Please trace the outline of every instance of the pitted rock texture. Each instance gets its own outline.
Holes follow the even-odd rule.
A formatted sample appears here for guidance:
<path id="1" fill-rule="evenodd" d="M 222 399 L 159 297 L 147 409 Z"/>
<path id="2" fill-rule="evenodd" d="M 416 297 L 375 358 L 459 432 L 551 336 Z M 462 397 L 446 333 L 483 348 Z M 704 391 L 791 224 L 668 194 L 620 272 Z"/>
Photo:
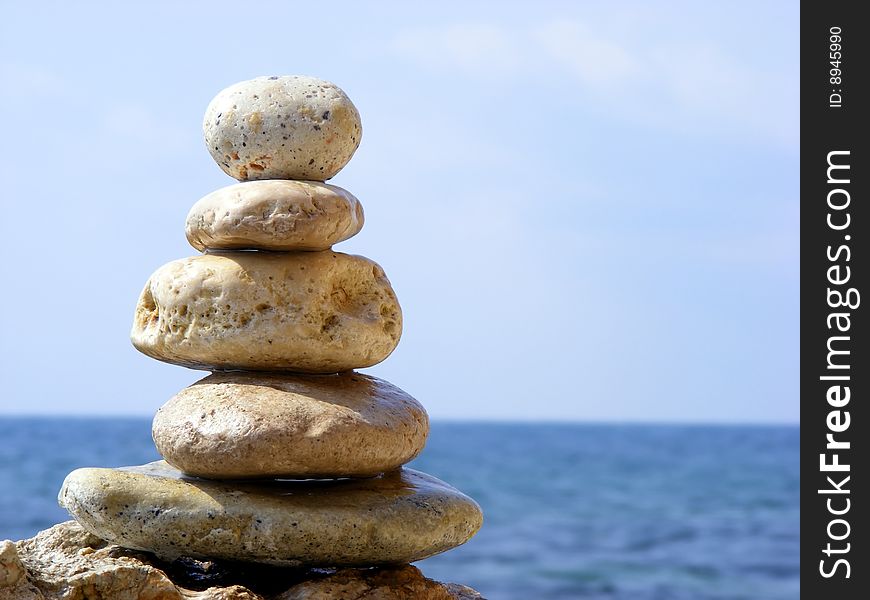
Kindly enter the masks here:
<path id="1" fill-rule="evenodd" d="M 324 181 L 331 178 L 347 164 L 360 143 L 362 130 L 359 113 L 345 93 L 332 83 L 308 76 L 275 76 L 257 78 L 232 85 L 219 93 L 207 107 L 203 123 L 205 142 L 213 158 L 227 174 L 241 181 L 267 179 L 291 179 Z"/>
<path id="2" fill-rule="evenodd" d="M 310 251 L 324 250 L 360 232 L 364 222 L 363 207 L 354 196 L 342 188 L 318 182 L 281 180 L 265 180 L 240 183 L 222 188 L 207 195 L 196 203 L 187 216 L 185 230 L 188 241 L 195 248 L 201 251 L 208 249 L 261 249 L 279 251 L 305 250 Z"/>
<path id="3" fill-rule="evenodd" d="M 364 569 L 287 569 L 248 564 L 186 559 L 168 563 L 148 553 L 130 550 L 111 544 L 85 531 L 76 522 L 68 521 L 41 532 L 33 538 L 16 542 L 0 542 L 0 600 L 484 600 L 471 588 L 456 584 L 443 584 L 424 577 L 417 568 L 409 565 Z"/>
<path id="4" fill-rule="evenodd" d="M 23 600 L 28 600 L 42 597 L 39 592 L 27 579 L 27 572 L 17 552 L 16 544 L 9 540 L 0 541 L 0 600 L 7 598 L 17 598 Z"/>
<path id="5" fill-rule="evenodd" d="M 222 252 L 176 260 L 158 269 L 146 284 L 137 305 L 131 337 L 134 347 L 153 358 L 193 368 L 211 370 L 231 369 L 325 373 L 334 373 L 370 366 L 384 360 L 398 344 L 402 326 L 401 309 L 384 271 L 375 262 L 363 257 L 326 251 L 283 253 L 247 252 Z"/>
<path id="6" fill-rule="evenodd" d="M 87 532 L 71 520 L 41 532 L 33 538 L 16 542 L 0 542 L 12 548 L 7 554 L 12 560 L 0 562 L 0 600 L 181 600 L 188 599 L 211 600 L 254 600 L 255 595 L 239 593 L 241 589 L 208 590 L 200 593 L 179 588 L 160 570 L 147 562 L 147 555 L 120 549 Z M 9 562 L 18 563 L 12 567 L 21 574 L 13 585 L 4 584 L 4 570 L 9 571 Z"/>
<path id="7" fill-rule="evenodd" d="M 399 388 L 383 380 L 356 373 L 329 375 L 286 375 L 228 372 L 210 375 L 180 392 L 162 407 L 155 416 L 152 431 L 157 449 L 167 462 L 188 474 L 215 479 L 266 478 L 309 478 L 366 477 L 395 469 L 413 459 L 424 448 L 429 428 L 428 417 L 422 405 Z"/>
<path id="8" fill-rule="evenodd" d="M 84 528 L 97 536 L 128 548 L 150 551 L 167 560 L 184 556 L 246 561 L 283 566 L 368 566 L 414 562 L 465 543 L 481 527 L 482 515 L 478 504 L 454 488 L 430 475 L 404 468 L 374 478 L 331 480 L 225 482 L 187 477 L 161 460 L 144 466 L 119 469 L 89 468 L 75 470 L 66 477 L 58 500 Z"/>

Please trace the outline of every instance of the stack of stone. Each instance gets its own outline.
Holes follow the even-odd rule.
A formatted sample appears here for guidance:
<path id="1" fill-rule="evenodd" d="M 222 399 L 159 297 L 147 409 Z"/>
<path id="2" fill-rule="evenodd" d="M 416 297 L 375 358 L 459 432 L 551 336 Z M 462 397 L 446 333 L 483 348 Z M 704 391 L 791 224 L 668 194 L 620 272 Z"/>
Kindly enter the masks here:
<path id="1" fill-rule="evenodd" d="M 164 461 L 120 469 L 89 468 L 72 471 L 61 489 L 59 501 L 87 531 L 113 543 L 167 558 L 225 559 L 291 566 L 365 566 L 413 562 L 466 542 L 481 526 L 482 514 L 474 501 L 432 476 L 402 466 L 420 453 L 428 436 L 428 416 L 418 401 L 388 382 L 353 371 L 383 361 L 398 344 L 403 321 L 397 299 L 381 267 L 369 259 L 333 251 L 331 246 L 358 233 L 364 223 L 361 203 L 345 189 L 323 183 L 347 164 L 360 142 L 361 128 L 358 111 L 344 93 L 331 83 L 307 77 L 266 77 L 236 84 L 218 94 L 207 109 L 203 126 L 209 151 L 224 171 L 242 182 L 208 194 L 193 206 L 186 221 L 187 240 L 204 254 L 171 262 L 153 273 L 138 301 L 132 333 L 133 345 L 152 358 L 214 373 L 185 389 L 160 408 L 153 422 L 153 438 Z"/>

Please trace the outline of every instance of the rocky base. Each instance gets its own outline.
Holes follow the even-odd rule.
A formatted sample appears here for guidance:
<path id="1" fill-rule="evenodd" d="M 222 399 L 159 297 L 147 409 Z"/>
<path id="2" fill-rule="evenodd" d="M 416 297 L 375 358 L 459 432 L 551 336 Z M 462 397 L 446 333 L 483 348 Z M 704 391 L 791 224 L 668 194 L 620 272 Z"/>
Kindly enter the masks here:
<path id="1" fill-rule="evenodd" d="M 440 583 L 426 578 L 412 565 L 366 569 L 293 569 L 224 562 L 205 562 L 181 559 L 170 563 L 161 561 L 150 554 L 128 550 L 108 543 L 84 530 L 72 520 L 41 532 L 33 538 L 14 543 L 9 541 L 0 542 L 0 600 L 239 600 L 482 600 L 481 595 L 466 586 Z"/>

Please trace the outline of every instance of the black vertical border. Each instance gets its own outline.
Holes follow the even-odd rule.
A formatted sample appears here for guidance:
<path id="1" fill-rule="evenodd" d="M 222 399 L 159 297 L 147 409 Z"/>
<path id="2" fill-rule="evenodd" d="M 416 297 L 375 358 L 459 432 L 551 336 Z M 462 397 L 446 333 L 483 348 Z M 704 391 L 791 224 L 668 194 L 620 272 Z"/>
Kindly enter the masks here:
<path id="1" fill-rule="evenodd" d="M 818 0 L 801 4 L 800 46 L 801 156 L 800 170 L 801 216 L 801 368 L 801 590 L 804 597 L 816 600 L 849 600 L 870 597 L 870 564 L 867 547 L 870 541 L 866 528 L 867 496 L 857 490 L 870 489 L 865 466 L 870 444 L 867 409 L 870 373 L 866 352 L 868 333 L 865 303 L 870 303 L 870 290 L 866 285 L 869 263 L 866 250 L 870 227 L 866 181 L 870 176 L 866 152 L 868 97 L 866 92 L 868 75 L 867 39 L 870 34 L 870 23 L 858 16 L 858 2 L 825 2 Z M 841 83 L 831 82 L 831 27 L 841 28 Z M 828 289 L 845 292 L 851 287 L 863 295 L 857 308 L 828 306 Z M 836 407 L 828 403 L 827 392 L 833 384 L 850 386 L 849 403 Z M 848 363 L 849 368 L 828 369 L 828 338 L 840 335 L 850 339 L 834 341 L 834 346 L 850 353 L 833 357 L 838 364 Z M 849 151 L 834 158 L 851 169 L 831 172 L 834 179 L 850 179 L 848 183 L 833 184 L 828 181 L 828 154 L 833 151 Z M 828 193 L 841 188 L 849 193 L 849 207 L 833 211 L 828 205 Z M 822 472 L 819 456 L 824 453 L 829 464 L 836 453 L 841 464 L 849 464 L 849 471 Z M 828 328 L 830 313 L 848 313 L 848 332 Z M 849 449 L 826 449 L 830 432 L 837 441 L 850 443 Z M 821 570 L 831 571 L 839 557 L 849 562 L 849 578 L 842 562 L 831 577 L 823 577 Z M 835 286 L 829 281 L 829 268 L 841 265 L 830 274 L 842 280 L 849 266 L 849 281 Z M 827 222 L 829 212 L 835 225 L 843 225 L 847 211 L 851 222 L 847 229 L 833 230 Z M 827 476 L 850 493 L 819 493 L 834 488 Z M 847 197 L 841 192 L 833 192 L 833 204 L 842 205 Z M 848 375 L 849 381 L 821 380 L 825 375 Z M 829 421 L 842 430 L 848 410 L 849 425 L 845 431 L 831 432 Z M 841 515 L 830 514 L 828 499 L 834 511 L 842 511 L 848 504 L 849 510 Z M 844 553 L 824 553 L 829 544 Z M 848 534 L 843 540 L 830 539 L 828 528 L 836 538 Z M 836 92 L 842 97 L 837 106 Z"/>

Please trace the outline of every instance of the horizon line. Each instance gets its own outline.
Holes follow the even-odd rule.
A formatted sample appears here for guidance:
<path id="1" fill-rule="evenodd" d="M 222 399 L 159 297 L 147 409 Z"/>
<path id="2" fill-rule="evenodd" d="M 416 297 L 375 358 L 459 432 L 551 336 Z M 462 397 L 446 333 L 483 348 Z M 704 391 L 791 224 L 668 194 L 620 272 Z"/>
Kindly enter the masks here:
<path id="1" fill-rule="evenodd" d="M 552 418 L 510 418 L 488 417 L 430 417 L 430 423 L 512 425 L 524 424 L 535 425 L 619 425 L 690 426 L 715 426 L 800 427 L 800 420 L 749 420 L 745 421 L 725 419 L 721 420 L 687 419 L 688 420 L 627 418 L 622 420 L 594 418 L 589 419 L 570 417 L 562 419 Z M 61 413 L 0 413 L 0 419 L 52 419 L 101 420 L 120 419 L 135 420 L 154 419 L 147 414 Z"/>

